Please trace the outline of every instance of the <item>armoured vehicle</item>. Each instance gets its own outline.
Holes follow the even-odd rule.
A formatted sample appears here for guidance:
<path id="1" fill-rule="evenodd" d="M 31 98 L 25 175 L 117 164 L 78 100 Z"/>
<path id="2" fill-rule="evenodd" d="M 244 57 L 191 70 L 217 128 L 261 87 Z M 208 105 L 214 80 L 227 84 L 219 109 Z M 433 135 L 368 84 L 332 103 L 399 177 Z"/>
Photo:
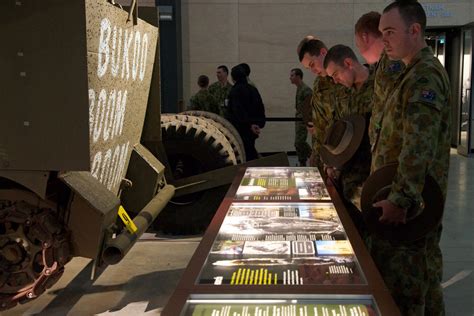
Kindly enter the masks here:
<path id="1" fill-rule="evenodd" d="M 96 267 L 102 268 L 119 262 L 167 205 L 157 222 L 161 229 L 170 232 L 188 232 L 202 230 L 213 215 L 213 207 L 219 204 L 240 163 L 245 163 L 245 156 L 238 134 L 227 121 L 207 113 L 187 113 L 160 117 L 158 28 L 137 18 L 138 7 L 134 0 L 128 12 L 104 0 L 9 0 L 0 2 L 0 34 L 4 43 L 0 52 L 0 103 L 0 309 L 7 309 L 36 297 L 54 284 L 61 276 L 68 261 L 75 255 L 93 259 Z M 271 165 L 288 163 L 285 155 L 246 163 Z M 135 214 L 132 220 L 126 213 Z"/>

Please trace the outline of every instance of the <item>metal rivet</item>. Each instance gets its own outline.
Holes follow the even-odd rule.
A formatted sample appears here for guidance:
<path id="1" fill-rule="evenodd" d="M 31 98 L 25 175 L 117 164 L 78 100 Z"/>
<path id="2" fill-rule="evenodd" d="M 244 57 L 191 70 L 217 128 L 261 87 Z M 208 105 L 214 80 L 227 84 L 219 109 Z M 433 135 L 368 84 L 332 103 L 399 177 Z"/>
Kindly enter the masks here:
<path id="1" fill-rule="evenodd" d="M 33 292 L 29 292 L 28 294 L 27 292 L 27 297 L 31 299 L 34 298 L 34 293 Z"/>
<path id="2" fill-rule="evenodd" d="M 26 77 L 26 72 L 20 72 L 20 76 L 22 77 Z"/>
<path id="3" fill-rule="evenodd" d="M 17 56 L 23 57 L 24 55 L 25 54 L 21 51 L 19 51 L 18 53 L 17 51 Z"/>
<path id="4" fill-rule="evenodd" d="M 25 121 L 24 120 L 23 125 L 27 127 L 30 126 L 30 122 L 29 121 Z"/>
<path id="5" fill-rule="evenodd" d="M 19 6 L 23 5 L 22 4 L 20 1 L 16 1 L 15 4 Z"/>

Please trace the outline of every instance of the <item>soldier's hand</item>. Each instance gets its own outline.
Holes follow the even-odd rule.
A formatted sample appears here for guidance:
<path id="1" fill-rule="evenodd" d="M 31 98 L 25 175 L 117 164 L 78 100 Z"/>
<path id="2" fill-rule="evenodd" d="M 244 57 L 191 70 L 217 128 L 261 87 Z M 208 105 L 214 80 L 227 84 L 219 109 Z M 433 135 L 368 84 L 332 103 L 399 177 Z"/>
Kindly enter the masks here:
<path id="1" fill-rule="evenodd" d="M 381 201 L 374 203 L 372 207 L 377 207 L 382 208 L 382 215 L 379 219 L 379 221 L 385 224 L 394 224 L 392 225 L 405 224 L 406 222 L 406 218 L 407 210 L 399 207 L 394 204 L 388 200 L 381 200 Z"/>
<path id="2" fill-rule="evenodd" d="M 334 184 L 333 183 L 332 181 L 336 180 L 337 180 L 337 176 L 336 169 L 334 167 L 330 167 L 325 165 L 324 167 L 324 171 L 325 171 L 329 179 L 333 180 L 330 182 L 330 184 Z"/>

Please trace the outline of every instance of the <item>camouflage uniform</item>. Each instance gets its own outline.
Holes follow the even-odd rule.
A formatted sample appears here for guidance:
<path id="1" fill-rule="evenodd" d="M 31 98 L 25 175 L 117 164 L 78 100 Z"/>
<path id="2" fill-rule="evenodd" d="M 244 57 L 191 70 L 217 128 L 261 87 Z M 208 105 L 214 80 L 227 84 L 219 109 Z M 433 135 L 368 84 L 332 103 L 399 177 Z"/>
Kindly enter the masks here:
<path id="1" fill-rule="evenodd" d="M 193 96 L 191 97 L 190 101 L 190 105 L 189 109 L 192 110 L 199 110 L 211 112 L 218 114 L 220 113 L 218 104 L 215 99 L 209 92 L 207 89 L 203 89 L 198 92 Z"/>
<path id="2" fill-rule="evenodd" d="M 375 67 L 375 77 L 373 102 L 372 107 L 372 114 L 369 127 L 369 136 L 371 145 L 375 142 L 376 135 L 380 129 L 380 121 L 383 114 L 383 109 L 388 92 L 392 90 L 393 86 L 405 67 L 401 61 L 391 61 L 384 52 L 381 57 L 380 60 Z"/>
<path id="3" fill-rule="evenodd" d="M 379 111 L 383 111 L 371 125 L 372 128 L 381 127 L 373 132 L 372 157 L 372 171 L 388 163 L 399 162 L 398 172 L 394 179 L 391 192 L 387 200 L 404 209 L 419 205 L 422 201 L 421 195 L 426 174 L 431 175 L 441 187 L 444 197 L 446 197 L 450 144 L 450 87 L 447 73 L 430 48 L 426 47 L 417 54 L 395 82 L 384 103 L 373 107 Z M 439 246 L 441 225 L 425 237 L 415 242 L 396 244 L 380 239 L 375 236 L 369 236 L 368 243 L 372 256 L 403 315 L 444 315 L 442 291 L 440 284 L 442 276 L 442 258 Z"/>
<path id="4" fill-rule="evenodd" d="M 351 202 L 360 210 L 360 195 L 362 190 L 362 186 L 370 173 L 371 150 L 368 136 L 365 136 L 359 148 L 354 156 L 342 169 L 339 177 L 342 187 L 342 193 L 345 199 Z M 370 118 L 374 87 L 375 72 L 373 68 L 369 68 L 369 76 L 363 85 L 358 89 L 352 88 L 351 96 L 348 107 L 338 109 L 337 114 L 339 119 L 349 115 L 356 114 L 364 116 L 367 121 L 367 127 Z"/>
<path id="5" fill-rule="evenodd" d="M 307 142 L 307 133 L 306 124 L 302 121 L 296 121 L 295 124 L 295 147 L 298 158 L 300 164 L 306 163 L 306 159 L 307 160 L 311 154 L 311 148 Z M 295 100 L 295 105 L 296 111 L 295 118 L 299 119 L 303 119 L 303 109 L 306 99 L 312 95 L 312 90 L 303 82 L 297 88 Z"/>
<path id="6" fill-rule="evenodd" d="M 332 125 L 333 122 L 340 117 L 338 112 L 342 109 L 347 108 L 349 104 L 350 94 L 350 90 L 341 85 L 336 85 L 329 76 L 323 77 L 319 76 L 314 80 L 312 101 L 313 111 L 313 119 L 315 134 L 315 141 L 313 144 L 313 157 L 312 166 L 316 166 L 321 170 L 323 170 L 323 164 L 319 156 L 320 149 L 325 139 L 327 128 Z"/>
<path id="7" fill-rule="evenodd" d="M 221 112 L 224 112 L 225 106 L 225 99 L 227 99 L 229 93 L 231 88 L 232 88 L 232 86 L 228 81 L 224 86 L 218 81 L 209 86 L 208 90 L 209 90 L 210 94 L 212 94 L 216 100 L 221 110 Z M 223 114 L 225 113 L 220 113 Z"/>

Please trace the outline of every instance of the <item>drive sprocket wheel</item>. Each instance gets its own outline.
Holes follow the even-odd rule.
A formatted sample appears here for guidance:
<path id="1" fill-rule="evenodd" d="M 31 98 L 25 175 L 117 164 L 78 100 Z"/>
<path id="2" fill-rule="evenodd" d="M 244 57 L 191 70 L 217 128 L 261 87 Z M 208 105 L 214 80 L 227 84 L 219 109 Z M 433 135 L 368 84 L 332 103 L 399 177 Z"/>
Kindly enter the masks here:
<path id="1" fill-rule="evenodd" d="M 190 110 L 181 113 L 181 114 L 190 115 L 198 117 L 205 118 L 212 121 L 218 130 L 223 133 L 230 143 L 234 151 L 238 164 L 244 163 L 246 162 L 246 158 L 244 146 L 242 139 L 240 135 L 234 126 L 227 120 L 221 116 L 217 114 L 211 112 L 194 110 Z"/>
<path id="2" fill-rule="evenodd" d="M 28 191 L 16 190 L 0 190 L 0 310 L 12 308 L 18 303 L 22 303 L 35 298 L 56 283 L 63 273 L 65 264 L 72 258 L 69 235 L 63 224 L 59 220 L 53 206 L 46 203 Z"/>
<path id="3" fill-rule="evenodd" d="M 208 119 L 186 115 L 163 115 L 161 120 L 163 144 L 166 152 L 174 179 L 181 179 L 237 163 L 234 152 L 227 138 Z M 171 200 L 160 214 L 154 224 L 154 228 L 169 234 L 192 234 L 199 233 L 206 229 L 226 192 L 228 186 L 223 186 L 179 197 Z"/>

